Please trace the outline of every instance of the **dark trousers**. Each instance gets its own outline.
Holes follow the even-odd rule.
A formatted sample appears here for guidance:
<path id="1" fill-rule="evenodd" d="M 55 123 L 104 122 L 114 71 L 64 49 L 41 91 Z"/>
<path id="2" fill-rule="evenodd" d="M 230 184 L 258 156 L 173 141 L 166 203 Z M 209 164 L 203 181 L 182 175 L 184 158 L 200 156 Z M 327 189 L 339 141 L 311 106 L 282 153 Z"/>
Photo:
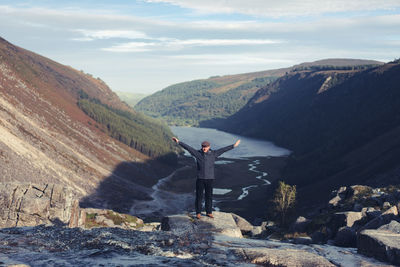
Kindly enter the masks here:
<path id="1" fill-rule="evenodd" d="M 203 192 L 205 192 L 205 207 L 207 215 L 212 213 L 212 201 L 213 183 L 214 179 L 197 179 L 196 182 L 196 197 L 195 202 L 196 214 L 201 213 L 202 207 Z"/>

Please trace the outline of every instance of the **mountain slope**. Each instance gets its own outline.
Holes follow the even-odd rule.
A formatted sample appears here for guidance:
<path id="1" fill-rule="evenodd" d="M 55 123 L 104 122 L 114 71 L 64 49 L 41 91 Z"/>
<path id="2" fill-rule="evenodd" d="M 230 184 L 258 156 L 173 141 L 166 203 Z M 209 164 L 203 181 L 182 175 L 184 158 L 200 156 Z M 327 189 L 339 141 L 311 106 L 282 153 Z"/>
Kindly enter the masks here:
<path id="1" fill-rule="evenodd" d="M 153 117 L 161 117 L 170 124 L 177 125 L 202 125 L 206 121 L 228 117 L 232 115 L 243 107 L 259 89 L 264 87 L 273 81 L 291 71 L 300 69 L 321 68 L 338 68 L 342 69 L 361 68 L 369 66 L 382 64 L 381 62 L 369 60 L 343 59 L 326 59 L 318 61 L 300 64 L 292 67 L 251 73 L 242 74 L 210 77 L 209 79 L 198 80 L 176 84 L 168 87 L 152 95 L 145 98 L 138 103 L 135 108 Z"/>
<path id="2" fill-rule="evenodd" d="M 110 137 L 106 126 L 87 115 L 77 104 L 84 96 L 107 110 L 107 114 L 121 113 L 131 117 L 131 123 L 145 132 L 149 139 L 146 144 L 150 147 L 152 142 L 157 142 L 162 148 L 163 153 L 171 152 L 172 143 L 169 137 L 171 133 L 167 128 L 137 113 L 125 104 L 100 80 L 13 45 L 0 38 L 0 171 L 0 182 L 14 181 L 44 183 L 59 183 L 68 185 L 75 189 L 80 196 L 86 196 L 95 193 L 100 184 L 108 180 L 109 189 L 128 194 L 131 202 L 135 197 L 146 198 L 146 189 L 137 184 L 150 185 L 156 182 L 160 175 L 164 175 L 169 171 L 169 167 L 134 149 Z M 125 164 L 124 172 L 119 173 L 115 171 L 120 164 Z M 158 134 L 148 135 L 156 129 Z"/>
<path id="3" fill-rule="evenodd" d="M 397 168 L 400 154 L 400 86 L 400 64 L 393 62 L 382 66 L 360 71 L 299 71 L 291 73 L 279 79 L 270 85 L 258 91 L 245 107 L 227 120 L 221 128 L 237 133 L 270 140 L 295 151 L 284 176 L 289 183 L 297 184 L 300 188 L 307 188 L 309 194 L 327 197 L 327 192 L 338 186 L 357 183 L 387 183 L 391 181 L 378 176 Z"/>

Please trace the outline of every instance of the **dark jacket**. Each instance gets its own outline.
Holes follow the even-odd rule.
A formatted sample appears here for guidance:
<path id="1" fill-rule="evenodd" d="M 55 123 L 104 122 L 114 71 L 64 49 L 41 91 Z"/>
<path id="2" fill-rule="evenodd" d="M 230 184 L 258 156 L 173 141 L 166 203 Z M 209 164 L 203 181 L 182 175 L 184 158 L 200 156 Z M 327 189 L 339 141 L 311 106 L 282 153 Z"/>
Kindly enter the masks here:
<path id="1" fill-rule="evenodd" d="M 185 149 L 192 155 L 196 158 L 197 164 L 197 178 L 200 179 L 214 179 L 214 167 L 215 159 L 221 155 L 225 152 L 230 150 L 234 148 L 234 145 L 230 145 L 219 149 L 214 151 L 210 149 L 207 153 L 204 153 L 201 149 L 197 150 L 190 146 L 180 141 L 179 140 L 179 145 Z"/>

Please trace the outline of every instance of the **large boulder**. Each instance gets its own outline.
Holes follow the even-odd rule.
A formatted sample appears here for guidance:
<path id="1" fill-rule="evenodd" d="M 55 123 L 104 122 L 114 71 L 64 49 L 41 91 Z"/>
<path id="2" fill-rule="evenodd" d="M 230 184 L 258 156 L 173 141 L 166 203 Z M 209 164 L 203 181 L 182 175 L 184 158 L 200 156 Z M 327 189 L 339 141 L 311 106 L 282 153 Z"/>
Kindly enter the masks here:
<path id="1" fill-rule="evenodd" d="M 339 229 L 336 235 L 334 240 L 334 244 L 337 246 L 344 247 L 356 247 L 357 245 L 357 236 L 356 232 L 353 228 L 349 227 L 343 227 Z"/>
<path id="2" fill-rule="evenodd" d="M 251 237 L 257 237 L 262 235 L 263 233 L 262 227 L 260 226 L 254 226 L 252 230 L 249 233 Z"/>
<path id="3" fill-rule="evenodd" d="M 185 234 L 189 235 L 198 233 L 205 234 L 214 234 L 225 235 L 225 236 L 242 238 L 243 237 L 240 229 L 237 225 L 231 213 L 217 212 L 213 212 L 214 218 L 209 218 L 204 215 L 201 219 L 197 219 L 193 216 L 188 214 L 182 215 L 173 215 L 162 218 L 161 225 L 161 230 L 167 231 L 171 231 L 175 234 L 180 235 Z"/>
<path id="4" fill-rule="evenodd" d="M 384 225 L 380 227 L 379 226 L 379 230 L 389 231 L 390 232 L 400 234 L 400 223 L 396 221 L 392 221 L 388 224 Z"/>
<path id="5" fill-rule="evenodd" d="M 363 226 L 361 230 L 359 231 L 366 229 L 376 229 L 381 226 L 387 224 L 393 220 L 399 220 L 397 207 L 395 206 L 394 206 L 387 210 L 379 216 L 373 219 Z"/>
<path id="6" fill-rule="evenodd" d="M 290 231 L 295 232 L 302 233 L 306 232 L 308 226 L 311 222 L 311 221 L 302 216 L 299 216 L 296 220 L 290 227 Z"/>
<path id="7" fill-rule="evenodd" d="M 348 192 L 348 188 L 344 186 L 345 187 L 341 187 L 336 191 L 334 191 L 332 192 L 334 196 L 329 202 L 329 206 L 330 204 L 333 208 L 334 207 L 338 206 L 339 202 L 347 198 L 349 194 Z"/>
<path id="8" fill-rule="evenodd" d="M 250 232 L 253 230 L 254 226 L 251 224 L 245 219 L 240 216 L 233 213 L 231 213 L 232 216 L 237 226 L 241 230 L 243 234 Z"/>
<path id="9" fill-rule="evenodd" d="M 362 185 L 352 185 L 354 186 L 350 186 L 351 191 L 353 196 L 363 195 L 367 196 L 371 194 L 372 194 L 372 188 L 368 186 Z"/>
<path id="10" fill-rule="evenodd" d="M 333 231 L 335 235 L 337 231 L 337 230 L 342 227 L 353 227 L 354 224 L 359 221 L 363 218 L 363 216 L 362 212 L 358 212 L 349 211 L 345 212 L 338 212 L 333 215 L 329 226 Z"/>
<path id="11" fill-rule="evenodd" d="M 312 233 L 311 237 L 312 241 L 312 243 L 317 244 L 325 244 L 328 240 L 330 235 L 331 234 L 326 231 L 317 231 L 313 233 Z"/>
<path id="12" fill-rule="evenodd" d="M 328 203 L 333 207 L 334 207 L 338 206 L 339 202 L 343 199 L 341 197 L 337 195 L 338 196 L 333 197 L 331 200 L 330 199 Z"/>
<path id="13" fill-rule="evenodd" d="M 378 217 L 382 214 L 382 211 L 376 209 L 372 207 L 363 207 L 361 211 L 364 217 L 366 217 L 369 221 Z"/>
<path id="14" fill-rule="evenodd" d="M 357 243 L 358 253 L 384 261 L 386 261 L 396 265 L 400 265 L 400 225 L 397 221 L 392 221 L 389 225 L 385 225 L 376 230 L 369 229 L 361 231 L 358 235 L 357 239 Z"/>

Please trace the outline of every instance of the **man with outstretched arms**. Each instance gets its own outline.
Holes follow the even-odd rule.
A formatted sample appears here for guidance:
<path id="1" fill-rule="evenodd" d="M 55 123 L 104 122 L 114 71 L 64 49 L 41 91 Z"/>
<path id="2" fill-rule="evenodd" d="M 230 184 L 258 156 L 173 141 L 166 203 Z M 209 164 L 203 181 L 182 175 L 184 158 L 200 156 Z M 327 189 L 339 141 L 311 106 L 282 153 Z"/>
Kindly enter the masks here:
<path id="1" fill-rule="evenodd" d="M 197 150 L 190 146 L 180 141 L 175 137 L 171 138 L 178 144 L 186 150 L 193 156 L 195 157 L 197 164 L 196 196 L 195 202 L 196 216 L 199 220 L 201 216 L 203 192 L 205 193 L 205 203 L 206 215 L 211 218 L 214 218 L 212 212 L 212 200 L 213 182 L 215 178 L 214 173 L 214 166 L 216 158 L 217 158 L 224 153 L 238 146 L 241 140 L 236 140 L 235 144 L 224 147 L 217 150 L 211 150 L 209 141 L 203 141 L 201 144 L 201 149 Z"/>

